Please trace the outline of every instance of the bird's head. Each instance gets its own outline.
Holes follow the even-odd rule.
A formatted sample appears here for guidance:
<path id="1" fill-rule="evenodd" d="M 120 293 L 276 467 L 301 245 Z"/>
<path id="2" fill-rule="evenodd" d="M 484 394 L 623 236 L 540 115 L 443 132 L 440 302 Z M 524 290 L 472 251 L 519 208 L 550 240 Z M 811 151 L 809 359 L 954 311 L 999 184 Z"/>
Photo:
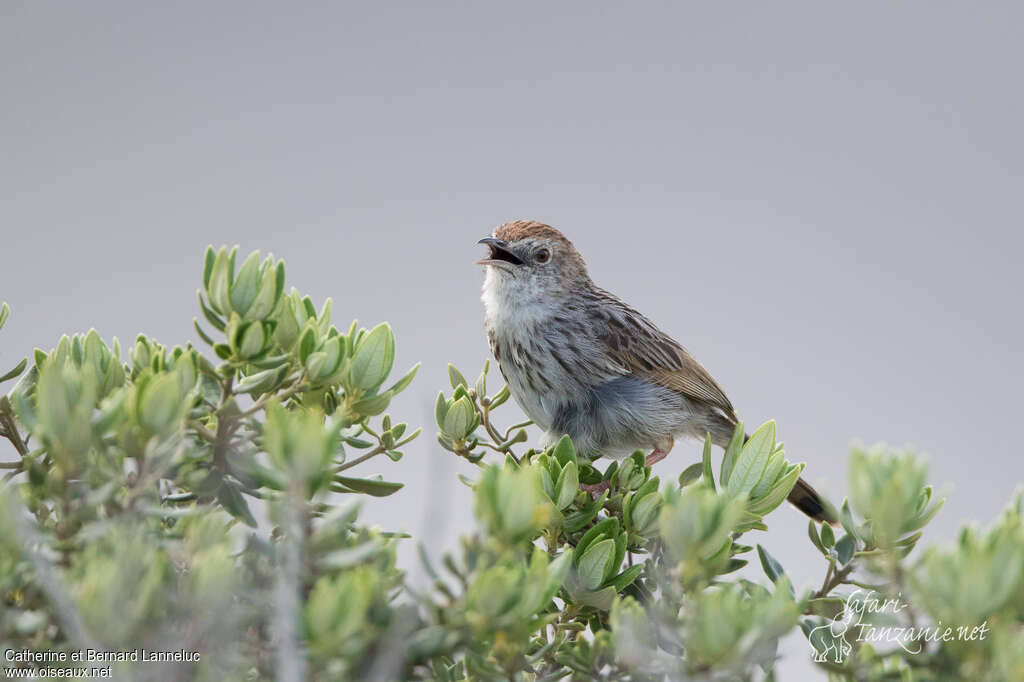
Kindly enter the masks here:
<path id="1" fill-rule="evenodd" d="M 489 248 L 489 255 L 477 263 L 486 266 L 485 292 L 504 299 L 511 298 L 523 302 L 548 299 L 573 292 L 590 283 L 584 261 L 572 243 L 556 229 L 542 223 L 531 221 L 513 221 L 494 229 L 493 236 L 478 241 Z"/>

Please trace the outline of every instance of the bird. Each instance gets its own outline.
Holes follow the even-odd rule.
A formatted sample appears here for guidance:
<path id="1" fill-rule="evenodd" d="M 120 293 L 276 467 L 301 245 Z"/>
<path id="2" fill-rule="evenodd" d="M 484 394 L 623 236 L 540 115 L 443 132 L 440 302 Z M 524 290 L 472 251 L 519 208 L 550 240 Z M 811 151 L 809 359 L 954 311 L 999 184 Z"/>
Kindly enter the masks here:
<path id="1" fill-rule="evenodd" d="M 544 433 L 544 446 L 550 446 L 567 434 L 580 454 L 592 458 L 603 456 L 620 459 L 638 450 L 651 450 L 644 460 L 648 467 L 666 458 L 678 436 L 703 439 L 708 435 L 714 445 L 726 448 L 740 420 L 728 396 L 708 371 L 679 343 L 636 310 L 592 281 L 584 260 L 571 241 L 552 226 L 537 221 L 521 220 L 504 223 L 478 242 L 490 248 L 486 257 L 477 263 L 486 266 L 482 296 L 488 343 L 512 396 L 526 414 Z M 789 501 L 810 518 L 835 524 L 834 512 L 802 477 L 789 495 Z"/>

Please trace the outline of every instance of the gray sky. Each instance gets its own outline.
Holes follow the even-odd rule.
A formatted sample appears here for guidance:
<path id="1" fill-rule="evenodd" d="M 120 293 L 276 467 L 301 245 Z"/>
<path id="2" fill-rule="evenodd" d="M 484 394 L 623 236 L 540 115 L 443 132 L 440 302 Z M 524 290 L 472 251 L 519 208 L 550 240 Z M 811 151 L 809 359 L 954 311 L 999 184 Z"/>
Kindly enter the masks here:
<path id="1" fill-rule="evenodd" d="M 209 242 L 270 251 L 287 259 L 289 283 L 319 301 L 331 295 L 339 326 L 389 320 L 397 332 L 400 367 L 424 361 L 418 378 L 392 412 L 427 432 L 402 461 L 362 469 L 409 483 L 400 496 L 369 507 L 367 519 L 424 535 L 424 517 L 443 525 L 435 537 L 449 546 L 471 526 L 469 494 L 453 476 L 473 469 L 437 448 L 429 410 L 450 361 L 474 376 L 488 354 L 481 324 L 477 239 L 508 218 L 532 218 L 552 223 L 577 243 L 598 283 L 622 296 L 687 346 L 716 376 L 750 426 L 775 417 L 790 457 L 807 462 L 807 478 L 839 498 L 845 494 L 847 448 L 853 439 L 915 445 L 931 456 L 931 480 L 954 488 L 929 537 L 948 539 L 963 521 L 992 519 L 1024 477 L 1019 441 L 1023 368 L 1020 312 L 1024 151 L 1020 4 L 905 2 L 840 7 L 832 3 L 661 3 L 495 4 L 265 3 L 10 2 L 0 6 L 0 295 L 14 310 L 0 338 L 3 370 L 35 346 L 52 348 L 60 334 L 90 329 L 130 342 L 140 330 L 170 344 L 191 340 L 203 250 Z M 815 560 L 800 515 L 788 508 L 774 515 L 765 542 L 801 584 L 819 583 L 825 567 Z M 698 444 L 682 442 L 657 471 L 669 478 L 699 456 Z M 786 673 L 805 671 L 803 643 L 791 641 Z"/>

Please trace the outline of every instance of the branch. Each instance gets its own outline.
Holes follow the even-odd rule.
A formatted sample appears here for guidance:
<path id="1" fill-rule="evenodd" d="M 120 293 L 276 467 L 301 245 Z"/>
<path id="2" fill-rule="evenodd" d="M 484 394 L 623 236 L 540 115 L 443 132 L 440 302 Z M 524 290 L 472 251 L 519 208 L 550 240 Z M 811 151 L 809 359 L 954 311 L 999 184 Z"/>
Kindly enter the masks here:
<path id="1" fill-rule="evenodd" d="M 382 446 L 378 446 L 369 452 L 355 459 L 335 467 L 334 473 L 339 473 L 366 461 L 373 457 L 383 453 L 386 451 Z"/>
<path id="2" fill-rule="evenodd" d="M 822 586 L 813 598 L 819 599 L 825 597 L 835 588 L 844 583 L 849 575 L 854 569 L 854 565 L 852 562 L 838 571 L 835 570 L 835 559 L 830 559 L 829 568 Z"/>
<path id="3" fill-rule="evenodd" d="M 304 384 L 301 374 L 288 388 L 276 393 L 268 393 L 264 395 L 249 408 L 236 416 L 240 419 L 251 416 L 264 409 L 271 400 L 277 399 L 282 401 L 291 396 L 310 387 Z"/>
<path id="4" fill-rule="evenodd" d="M 22 457 L 26 456 L 29 451 L 27 446 L 21 436 L 16 424 L 15 418 L 9 401 L 6 396 L 0 396 L 0 422 L 3 426 L 4 436 L 13 444 L 15 448 Z"/>
<path id="5" fill-rule="evenodd" d="M 188 425 L 196 431 L 198 435 L 208 442 L 216 444 L 217 440 L 217 436 L 200 422 L 197 420 L 189 420 Z"/>
<path id="6" fill-rule="evenodd" d="M 303 604 L 300 593 L 301 587 L 302 555 L 305 538 L 302 520 L 303 511 L 301 502 L 293 490 L 284 499 L 284 536 L 281 543 L 278 568 L 273 600 L 274 622 L 277 638 L 276 665 L 277 679 L 286 682 L 299 682 L 306 678 L 306 658 L 299 643 L 300 635 L 297 629 Z"/>

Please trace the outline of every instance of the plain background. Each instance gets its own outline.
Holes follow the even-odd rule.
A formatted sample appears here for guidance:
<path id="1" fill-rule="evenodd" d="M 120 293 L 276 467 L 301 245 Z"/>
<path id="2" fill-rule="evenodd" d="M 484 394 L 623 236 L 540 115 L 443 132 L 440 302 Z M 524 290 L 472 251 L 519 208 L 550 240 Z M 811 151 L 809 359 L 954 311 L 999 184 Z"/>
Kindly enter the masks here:
<path id="1" fill-rule="evenodd" d="M 3 370 L 35 347 L 51 348 L 61 334 L 96 329 L 129 343 L 140 330 L 166 343 L 199 342 L 191 328 L 205 245 L 236 244 L 286 257 L 290 284 L 320 301 L 333 296 L 337 324 L 391 322 L 397 332 L 399 368 L 423 361 L 419 377 L 391 412 L 426 430 L 400 463 L 381 462 L 358 470 L 408 482 L 401 494 L 367 509 L 366 519 L 450 547 L 471 527 L 469 493 L 454 477 L 473 469 L 436 446 L 430 409 L 450 360 L 474 377 L 488 355 L 482 328 L 478 239 L 509 218 L 537 218 L 561 228 L 584 253 L 595 281 L 632 303 L 687 346 L 720 381 L 749 425 L 774 417 L 790 457 L 808 462 L 807 478 L 836 497 L 846 494 L 846 457 L 852 439 L 914 445 L 931 457 L 931 481 L 952 486 L 952 496 L 929 532 L 932 540 L 949 539 L 962 522 L 991 520 L 1024 477 L 1021 449 L 1021 219 L 1024 197 L 1021 6 L 1009 3 L 710 3 L 448 4 L 7 2 L 0 7 L 0 295 L 14 310 L 0 340 Z M 801 586 L 820 582 L 825 566 L 805 538 L 805 520 L 788 507 L 774 515 L 765 541 Z M 810 668 L 800 637 L 787 640 L 783 679 L 801 679 Z M 681 443 L 657 472 L 669 478 L 699 456 L 697 443 Z M 401 555 L 417 580 L 412 544 Z"/>

